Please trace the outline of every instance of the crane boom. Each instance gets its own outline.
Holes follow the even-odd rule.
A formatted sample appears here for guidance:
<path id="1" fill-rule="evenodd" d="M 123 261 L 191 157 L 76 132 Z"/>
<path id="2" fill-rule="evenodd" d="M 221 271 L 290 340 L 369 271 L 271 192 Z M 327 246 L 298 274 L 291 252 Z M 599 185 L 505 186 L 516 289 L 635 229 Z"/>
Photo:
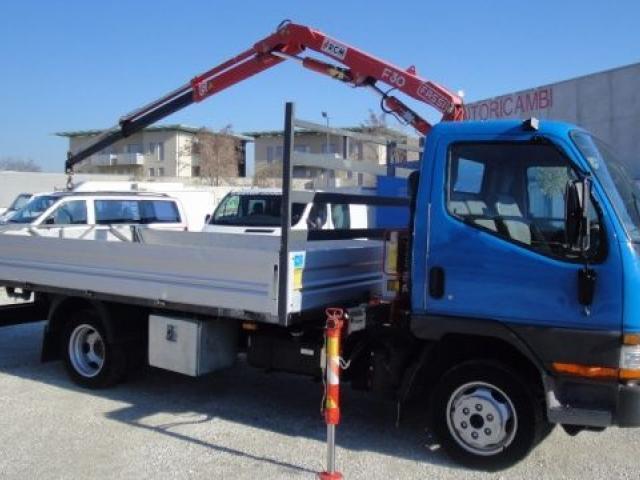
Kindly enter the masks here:
<path id="1" fill-rule="evenodd" d="M 355 87 L 367 87 L 382 97 L 381 105 L 384 111 L 398 117 L 424 135 L 430 130 L 431 126 L 427 121 L 397 98 L 377 85 L 383 83 L 391 90 L 398 90 L 411 97 L 427 104 L 442 113 L 442 120 L 456 121 L 464 119 L 464 111 L 461 98 L 438 84 L 419 77 L 414 67 L 404 70 L 330 37 L 319 31 L 306 26 L 285 21 L 281 23 L 275 32 L 240 54 L 193 78 L 190 82 L 162 97 L 122 117 L 116 126 L 106 131 L 87 146 L 75 153 L 69 152 L 65 167 L 70 174 L 76 164 L 118 141 L 193 103 L 201 101 L 227 88 L 286 60 L 295 60 L 304 67 Z M 307 49 L 323 54 L 343 65 L 338 65 L 301 55 Z"/>

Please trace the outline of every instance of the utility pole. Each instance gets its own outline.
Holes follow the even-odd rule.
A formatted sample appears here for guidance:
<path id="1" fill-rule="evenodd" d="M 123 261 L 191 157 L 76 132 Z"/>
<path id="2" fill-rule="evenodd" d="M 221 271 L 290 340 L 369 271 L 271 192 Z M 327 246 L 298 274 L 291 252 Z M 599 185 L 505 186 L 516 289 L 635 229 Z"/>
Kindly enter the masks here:
<path id="1" fill-rule="evenodd" d="M 328 131 L 326 133 L 326 145 L 325 149 L 327 154 L 330 154 L 330 135 Z M 327 129 L 329 129 L 330 119 L 329 115 L 326 111 L 322 111 L 321 113 L 323 118 L 325 118 L 326 122 Z"/>

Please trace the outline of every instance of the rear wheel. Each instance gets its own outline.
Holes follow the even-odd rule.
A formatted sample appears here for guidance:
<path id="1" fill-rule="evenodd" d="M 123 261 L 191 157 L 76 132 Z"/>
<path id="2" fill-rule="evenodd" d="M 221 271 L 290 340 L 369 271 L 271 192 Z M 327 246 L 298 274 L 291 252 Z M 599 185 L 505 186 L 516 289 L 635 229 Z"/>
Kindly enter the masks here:
<path id="1" fill-rule="evenodd" d="M 70 322 L 66 325 L 62 339 L 61 349 L 67 371 L 74 382 L 84 387 L 96 389 L 111 386 L 119 382 L 124 376 L 127 364 L 125 351 L 121 346 L 109 342 L 101 319 L 95 312 L 89 309 L 84 309 L 75 313 Z"/>
<path id="2" fill-rule="evenodd" d="M 525 457 L 535 445 L 545 426 L 542 409 L 536 395 L 520 377 L 509 368 L 496 362 L 482 360 L 466 362 L 451 369 L 444 374 L 435 390 L 432 414 L 432 426 L 446 452 L 456 461 L 471 468 L 494 471 L 510 467 Z"/>

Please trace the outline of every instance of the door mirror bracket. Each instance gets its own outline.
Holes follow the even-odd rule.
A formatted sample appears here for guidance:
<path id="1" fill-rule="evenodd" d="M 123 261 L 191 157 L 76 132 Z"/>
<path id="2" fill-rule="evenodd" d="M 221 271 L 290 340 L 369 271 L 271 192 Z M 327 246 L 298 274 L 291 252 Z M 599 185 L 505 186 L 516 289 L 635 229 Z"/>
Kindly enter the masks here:
<path id="1" fill-rule="evenodd" d="M 578 302 L 587 309 L 594 302 L 597 274 L 595 270 L 589 267 L 589 252 L 591 245 L 591 227 L 589 219 L 589 207 L 591 195 L 591 181 L 588 176 L 581 180 L 568 182 L 565 197 L 566 206 L 565 223 L 565 230 L 567 245 L 570 250 L 579 253 L 585 264 L 578 272 Z"/>
<path id="2" fill-rule="evenodd" d="M 586 258 L 591 245 L 591 231 L 589 217 L 589 200 L 591 196 L 591 181 L 589 177 L 585 177 L 583 180 L 571 181 L 567 183 L 565 197 L 565 235 L 568 248 L 575 252 L 579 252 L 583 258 Z"/>

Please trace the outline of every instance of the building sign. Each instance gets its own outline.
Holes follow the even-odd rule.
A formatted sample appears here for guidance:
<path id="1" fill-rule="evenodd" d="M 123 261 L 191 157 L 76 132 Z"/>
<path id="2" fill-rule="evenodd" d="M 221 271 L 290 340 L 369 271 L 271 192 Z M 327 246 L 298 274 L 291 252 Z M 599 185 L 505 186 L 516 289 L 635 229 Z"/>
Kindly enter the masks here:
<path id="1" fill-rule="evenodd" d="M 549 110 L 553 105 L 553 87 L 543 87 L 540 88 L 518 93 L 507 95 L 469 104 L 465 106 L 465 116 L 467 120 L 481 120 L 498 119 L 517 118 L 529 116 L 534 113 L 539 113 Z"/>

